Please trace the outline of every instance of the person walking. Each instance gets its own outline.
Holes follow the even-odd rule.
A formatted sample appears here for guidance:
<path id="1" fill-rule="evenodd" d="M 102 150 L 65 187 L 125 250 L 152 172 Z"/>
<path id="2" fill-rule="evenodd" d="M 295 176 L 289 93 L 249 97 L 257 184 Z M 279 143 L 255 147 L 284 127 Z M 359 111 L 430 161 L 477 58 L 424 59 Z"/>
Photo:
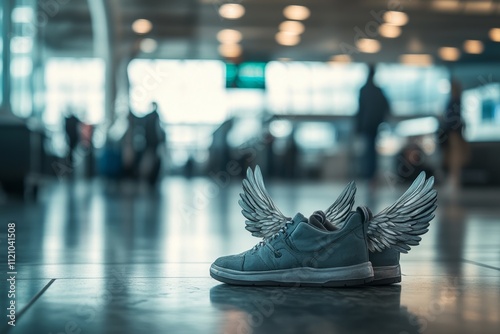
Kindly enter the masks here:
<path id="1" fill-rule="evenodd" d="M 367 80 L 364 86 L 361 88 L 359 96 L 359 106 L 358 113 L 356 117 L 356 131 L 358 136 L 361 140 L 363 149 L 361 155 L 361 177 L 369 181 L 371 186 L 375 186 L 378 157 L 376 150 L 376 139 L 379 125 L 383 122 L 389 112 L 389 103 L 381 88 L 374 82 L 375 70 L 374 66 L 370 64 Z"/>

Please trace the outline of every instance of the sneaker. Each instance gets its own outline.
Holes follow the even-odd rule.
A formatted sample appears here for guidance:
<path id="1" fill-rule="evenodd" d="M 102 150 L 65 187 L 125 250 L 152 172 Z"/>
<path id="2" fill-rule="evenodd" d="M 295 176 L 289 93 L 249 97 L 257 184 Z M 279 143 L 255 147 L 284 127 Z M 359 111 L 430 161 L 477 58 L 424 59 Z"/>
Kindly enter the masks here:
<path id="1" fill-rule="evenodd" d="M 427 178 L 423 171 L 404 194 L 393 204 L 374 216 L 367 207 L 359 207 L 358 209 L 367 225 L 367 243 L 369 251 L 369 258 L 374 270 L 374 280 L 369 284 L 374 285 L 383 285 L 401 282 L 400 253 L 406 253 L 414 246 L 419 245 L 422 235 L 428 231 L 429 223 L 434 217 L 434 212 L 436 208 L 437 192 L 433 187 L 434 177 Z M 326 230 L 332 230 L 340 226 L 336 224 L 332 224 L 325 218 L 320 218 Z M 322 216 L 317 211 L 316 216 Z"/>
<path id="2" fill-rule="evenodd" d="M 327 286 L 332 287 L 362 285 L 373 280 L 373 271 L 369 258 L 367 246 L 367 230 L 361 214 L 339 207 L 330 207 L 333 218 L 341 216 L 345 218 L 341 226 L 329 232 L 322 222 L 306 218 L 298 212 L 293 219 L 285 217 L 271 199 L 264 185 L 260 170 L 257 166 L 254 174 L 250 168 L 247 172 L 247 178 L 243 182 L 244 192 L 241 196 L 240 205 L 243 209 L 242 213 L 247 219 L 247 229 L 257 236 L 262 236 L 263 240 L 251 249 L 238 255 L 220 257 L 211 265 L 210 274 L 214 279 L 225 283 L 238 285 L 301 286 Z M 351 205 L 341 196 L 337 202 L 343 205 Z"/>
<path id="3" fill-rule="evenodd" d="M 220 257 L 211 266 L 210 273 L 213 278 L 224 283 L 240 285 L 266 285 L 273 286 L 290 285 L 313 286 L 349 286 L 365 284 L 373 280 L 373 270 L 369 260 L 365 237 L 365 231 L 361 215 L 354 212 L 349 217 L 343 228 L 332 232 L 321 229 L 299 213 L 277 233 L 271 237 L 264 240 L 251 249 L 238 255 Z"/>
<path id="4" fill-rule="evenodd" d="M 367 284 L 372 285 L 386 285 L 401 282 L 401 271 L 399 263 L 400 256 L 400 252 L 390 248 L 379 252 L 369 252 L 369 259 L 372 265 L 374 272 L 374 280 Z M 335 225 L 328 221 L 324 212 L 320 211 L 316 211 L 309 219 L 309 221 L 320 229 L 332 231 L 338 229 Z M 358 208 L 358 211 L 363 218 L 364 224 L 369 224 L 369 216 L 366 215 L 366 208 Z"/>
<path id="5" fill-rule="evenodd" d="M 211 276 L 226 283 L 263 285 L 302 284 L 337 286 L 355 284 L 367 279 L 347 275 L 350 269 L 326 282 L 316 273 L 311 273 L 309 269 L 322 269 L 342 267 L 343 263 L 328 261 L 316 261 L 320 254 L 310 246 L 304 248 L 303 244 L 317 245 L 323 254 L 333 253 L 337 256 L 347 256 L 342 254 L 354 250 L 359 261 L 356 265 L 364 265 L 363 253 L 368 253 L 374 274 L 374 278 L 368 280 L 378 285 L 401 282 L 400 253 L 406 253 L 421 240 L 420 236 L 428 231 L 429 222 L 433 219 L 436 206 L 437 192 L 433 189 L 434 177 L 426 179 L 425 173 L 421 173 L 405 193 L 393 204 L 374 216 L 367 207 L 359 207 L 356 211 L 352 211 L 356 189 L 354 182 L 349 183 L 339 197 L 325 212 L 317 211 L 307 220 L 300 213 L 293 219 L 284 216 L 267 193 L 258 165 L 253 173 L 250 167 L 247 171 L 247 177 L 243 182 L 243 191 L 239 203 L 246 218 L 246 229 L 257 237 L 262 237 L 263 241 L 249 251 L 235 256 L 219 258 L 211 267 Z M 342 250 L 328 251 L 328 247 L 339 249 L 340 235 L 347 235 L 356 229 L 361 230 L 365 240 L 349 247 L 345 246 L 345 241 L 353 237 L 342 237 Z M 277 278 L 275 274 L 292 275 L 307 272 L 306 281 Z M 281 250 L 275 253 L 276 245 L 282 246 L 295 261 L 289 260 L 272 260 L 273 252 L 276 259 L 282 256 Z M 289 243 L 298 236 L 307 240 L 295 241 L 303 248 L 297 248 L 295 243 Z M 256 271 L 257 280 L 248 279 L 249 271 Z M 252 265 L 256 253 L 261 265 Z M 312 268 L 308 264 L 312 259 L 315 264 Z M 264 275 L 262 271 L 267 271 L 271 276 Z M 294 232 L 306 229 L 309 232 Z M 265 282 L 266 277 L 271 280 Z"/>

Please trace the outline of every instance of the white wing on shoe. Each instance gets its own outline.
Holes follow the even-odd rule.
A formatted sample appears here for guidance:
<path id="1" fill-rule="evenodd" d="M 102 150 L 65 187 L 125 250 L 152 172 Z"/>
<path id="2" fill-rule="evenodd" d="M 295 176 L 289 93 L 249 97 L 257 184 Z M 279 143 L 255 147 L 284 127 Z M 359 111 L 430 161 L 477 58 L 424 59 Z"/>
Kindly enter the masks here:
<path id="1" fill-rule="evenodd" d="M 274 203 L 267 191 L 264 184 L 262 174 L 258 165 L 253 173 L 250 167 L 247 170 L 247 175 L 243 182 L 243 193 L 239 194 L 241 198 L 238 202 L 242 209 L 242 213 L 247 219 L 245 223 L 247 230 L 251 232 L 253 236 L 265 238 L 269 238 L 280 230 L 291 218 L 284 216 Z"/>
<path id="2" fill-rule="evenodd" d="M 373 217 L 368 223 L 367 230 L 368 247 L 370 251 L 381 251 L 386 248 L 392 248 L 402 253 L 406 253 L 412 248 L 409 246 L 417 246 L 421 240 L 420 236 L 428 231 L 429 222 L 434 218 L 434 212 L 436 208 L 437 192 L 433 187 L 434 181 L 433 176 L 426 180 L 426 176 L 423 171 L 416 179 L 406 192 L 392 205 Z"/>
<path id="3" fill-rule="evenodd" d="M 338 226 L 344 222 L 345 222 L 348 215 L 351 211 L 355 200 L 356 188 L 355 182 L 351 181 L 342 192 L 334 203 L 325 211 L 325 215 L 328 221 L 335 226 Z"/>

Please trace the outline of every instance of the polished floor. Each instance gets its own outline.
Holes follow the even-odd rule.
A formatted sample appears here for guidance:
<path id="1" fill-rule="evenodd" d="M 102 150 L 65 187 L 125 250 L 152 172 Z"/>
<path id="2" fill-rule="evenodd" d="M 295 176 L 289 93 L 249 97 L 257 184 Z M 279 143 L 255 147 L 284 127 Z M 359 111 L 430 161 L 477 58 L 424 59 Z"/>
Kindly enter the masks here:
<path id="1" fill-rule="evenodd" d="M 208 271 L 210 264 L 216 257 L 246 250 L 259 241 L 244 230 L 244 223 L 237 201 L 241 181 L 235 180 L 230 185 L 205 179 L 170 178 L 164 180 L 156 191 L 129 183 L 117 184 L 100 181 L 52 181 L 44 185 L 36 202 L 23 203 L 4 199 L 0 206 L 2 258 L 6 258 L 6 223 L 16 221 L 17 280 L 16 285 L 17 318 L 15 327 L 6 326 L 6 315 L 2 314 L 1 332 L 37 334 L 130 333 L 481 333 L 500 333 L 500 190 L 488 189 L 465 190 L 452 200 L 440 195 L 437 215 L 421 245 L 402 257 L 403 282 L 394 286 L 350 288 L 257 288 L 227 286 L 211 279 Z M 290 216 L 299 211 L 307 216 L 315 210 L 328 207 L 343 188 L 341 183 L 300 183 L 270 182 L 268 187 L 282 211 Z M 391 203 L 404 189 L 404 185 L 386 185 L 369 197 L 362 184 L 358 188 L 357 204 L 368 204 L 376 211 Z M 2 276 L 2 312 L 6 313 L 7 284 Z M 8 270 L 2 260 L 2 275 Z"/>

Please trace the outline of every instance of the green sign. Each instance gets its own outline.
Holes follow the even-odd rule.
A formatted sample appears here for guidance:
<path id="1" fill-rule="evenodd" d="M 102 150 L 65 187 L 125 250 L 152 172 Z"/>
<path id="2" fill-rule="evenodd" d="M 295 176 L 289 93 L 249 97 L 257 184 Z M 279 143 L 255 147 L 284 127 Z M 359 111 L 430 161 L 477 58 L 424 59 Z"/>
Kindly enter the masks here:
<path id="1" fill-rule="evenodd" d="M 254 62 L 248 62 L 246 63 L 237 64 L 227 63 L 226 66 L 226 88 L 252 88 L 265 89 L 265 71 L 266 63 Z"/>

